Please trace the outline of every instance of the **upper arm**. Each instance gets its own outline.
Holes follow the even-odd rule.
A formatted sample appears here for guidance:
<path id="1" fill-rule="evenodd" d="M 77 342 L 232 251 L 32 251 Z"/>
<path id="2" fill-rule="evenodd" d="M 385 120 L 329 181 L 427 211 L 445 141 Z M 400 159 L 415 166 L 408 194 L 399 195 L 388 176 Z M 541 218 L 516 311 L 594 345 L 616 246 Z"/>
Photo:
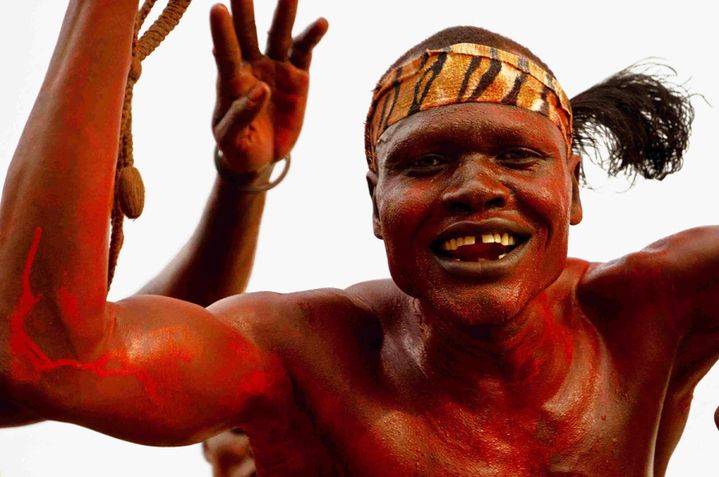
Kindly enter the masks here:
<path id="1" fill-rule="evenodd" d="M 695 387 L 719 359 L 719 226 L 707 226 L 687 230 L 658 241 L 647 248 L 647 252 L 654 255 L 664 268 L 668 284 L 666 294 L 676 302 L 677 315 L 684 317 L 683 334 L 676 350 L 670 378 L 666 390 L 656 454 L 666 462 L 680 438 L 686 422 Z"/>
<path id="2" fill-rule="evenodd" d="M 686 230 L 663 239 L 649 246 L 643 251 L 651 261 L 649 266 L 661 268 L 660 276 L 666 284 L 664 291 L 672 302 L 674 311 L 686 319 L 691 331 L 704 333 L 711 330 L 719 330 L 719 226 L 708 226 Z"/>
<path id="3" fill-rule="evenodd" d="M 659 316 L 669 331 L 683 335 L 694 330 L 719 329 L 719 226 L 689 229 L 662 239 L 639 251 L 607 263 L 592 265 L 582 279 L 580 290 L 580 298 L 591 307 L 596 305 L 604 316 L 633 316 L 637 320 L 645 318 L 655 325 Z"/>
<path id="4" fill-rule="evenodd" d="M 173 445 L 198 441 L 223 429 L 242 424 L 262 401 L 270 396 L 284 379 L 284 369 L 277 358 L 259 347 L 250 336 L 231 323 L 244 314 L 257 313 L 257 301 L 248 304 L 237 298 L 229 305 L 207 309 L 185 302 L 158 296 L 136 296 L 108 306 L 108 332 L 92 355 L 75 358 L 40 356 L 25 361 L 26 381 L 34 379 L 36 406 L 46 418 L 73 422 L 124 439 L 146 444 Z M 271 308 L 270 303 L 264 303 L 266 311 Z"/>

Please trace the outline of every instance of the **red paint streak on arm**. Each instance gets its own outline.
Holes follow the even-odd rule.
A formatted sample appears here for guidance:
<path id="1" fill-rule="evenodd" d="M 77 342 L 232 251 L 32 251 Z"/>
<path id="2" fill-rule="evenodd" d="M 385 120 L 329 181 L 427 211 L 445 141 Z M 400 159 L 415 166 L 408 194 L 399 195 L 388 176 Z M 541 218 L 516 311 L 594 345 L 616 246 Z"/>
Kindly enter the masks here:
<path id="1" fill-rule="evenodd" d="M 34 307 L 42 299 L 37 295 L 33 295 L 30 283 L 31 270 L 38 250 L 43 228 L 37 227 L 34 232 L 33 241 L 26 259 L 21 280 L 21 295 L 18 304 L 9 317 L 10 337 L 10 349 L 12 358 L 11 373 L 12 378 L 18 381 L 34 381 L 33 376 L 22 365 L 22 359 L 28 360 L 32 367 L 36 368 L 40 363 L 43 354 L 37 345 L 29 339 L 24 330 L 24 322 Z"/>
<path id="2" fill-rule="evenodd" d="M 82 319 L 80 315 L 80 309 L 79 309 L 77 296 L 64 287 L 60 287 L 57 292 L 57 298 L 60 310 L 61 310 L 63 322 L 70 328 L 80 328 L 82 325 Z"/>
<path id="3" fill-rule="evenodd" d="M 147 374 L 134 368 L 129 362 L 127 356 L 116 351 L 111 351 L 92 361 L 83 363 L 76 360 L 64 358 L 52 360 L 47 355 L 29 335 L 25 329 L 25 322 L 35 306 L 41 301 L 42 296 L 33 294 L 30 280 L 32 269 L 39 247 L 42 234 L 42 227 L 37 227 L 34 232 L 33 241 L 27 256 L 22 276 L 22 285 L 21 294 L 18 304 L 10 316 L 10 349 L 12 358 L 11 371 L 11 378 L 17 382 L 36 382 L 46 373 L 62 368 L 70 368 L 89 372 L 98 377 L 123 376 L 133 376 L 141 382 L 150 399 L 154 400 L 158 399 L 157 387 Z M 77 312 L 76 302 L 74 307 L 65 308 L 72 314 L 69 323 L 77 321 L 81 318 L 72 311 Z M 65 297 L 64 305 L 72 305 L 67 300 L 71 295 L 65 291 L 59 293 L 59 297 Z"/>
<path id="4" fill-rule="evenodd" d="M 146 444 L 163 445 L 187 444 L 227 426 L 239 424 L 254 415 L 255 397 L 270 396 L 285 379 L 285 370 L 281 362 L 267 354 L 213 313 L 193 305 L 161 297 L 138 297 L 119 304 L 107 303 L 101 315 L 83 312 L 82 293 L 74 300 L 75 288 L 33 291 L 32 275 L 43 272 L 38 256 L 45 258 L 51 237 L 37 227 L 25 261 L 18 301 L 9 318 L 10 383 L 15 392 L 13 399 L 23 402 L 39 416 L 72 422 L 121 438 Z M 87 351 L 77 351 L 84 345 L 82 337 L 69 324 L 76 322 L 81 334 L 83 319 L 106 319 L 100 343 Z M 43 325 L 43 332 L 73 337 L 77 343 L 47 347 L 34 339 L 35 324 Z"/>

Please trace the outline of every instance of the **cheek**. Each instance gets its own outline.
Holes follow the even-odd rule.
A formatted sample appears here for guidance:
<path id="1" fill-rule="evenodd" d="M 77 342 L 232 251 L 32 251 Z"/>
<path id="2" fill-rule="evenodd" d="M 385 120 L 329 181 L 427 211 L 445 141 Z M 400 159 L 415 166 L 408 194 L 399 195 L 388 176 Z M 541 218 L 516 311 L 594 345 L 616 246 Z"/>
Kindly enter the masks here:
<path id="1" fill-rule="evenodd" d="M 571 182 L 566 175 L 566 171 L 556 170 L 549 174 L 543 175 L 542 180 L 535 179 L 516 188 L 518 206 L 526 216 L 531 217 L 537 228 L 536 240 L 533 247 L 534 253 L 529 256 L 523 273 L 527 273 L 524 278 L 542 287 L 555 280 L 566 264 L 570 215 L 571 193 Z"/>
<path id="2" fill-rule="evenodd" d="M 387 259 L 391 274 L 395 282 L 406 292 L 411 294 L 410 289 L 415 289 L 410 283 L 418 274 L 418 270 L 422 268 L 422 260 L 426 260 L 424 252 L 432 238 L 423 233 L 425 223 L 431 217 L 432 193 L 426 188 L 420 187 L 415 184 L 409 184 L 397 182 L 378 185 L 378 210 Z"/>
<path id="3" fill-rule="evenodd" d="M 522 191 L 519 199 L 520 203 L 528 209 L 528 213 L 534 215 L 536 220 L 540 221 L 547 229 L 549 235 L 564 235 L 564 231 L 568 230 L 569 224 L 571 197 L 571 182 L 558 170 L 555 174 L 548 175 L 545 180 L 529 182 L 523 187 L 517 188 Z"/>
<path id="4" fill-rule="evenodd" d="M 385 238 L 392 242 L 395 237 L 414 238 L 418 228 L 423 219 L 427 214 L 428 207 L 431 201 L 429 192 L 425 188 L 412 186 L 401 181 L 381 183 L 378 187 L 378 208 L 379 216 Z"/>

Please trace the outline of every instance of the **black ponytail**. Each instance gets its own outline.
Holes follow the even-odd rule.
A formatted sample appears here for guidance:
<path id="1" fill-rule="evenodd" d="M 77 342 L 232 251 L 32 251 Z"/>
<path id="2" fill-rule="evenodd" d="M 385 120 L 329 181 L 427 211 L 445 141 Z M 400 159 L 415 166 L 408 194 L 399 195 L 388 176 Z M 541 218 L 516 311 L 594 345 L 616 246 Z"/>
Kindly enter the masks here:
<path id="1" fill-rule="evenodd" d="M 632 181 L 640 174 L 643 178 L 660 180 L 682 168 L 684 153 L 688 144 L 694 113 L 690 100 L 691 96 L 685 88 L 668 81 L 675 71 L 665 67 L 671 74 L 648 74 L 650 65 L 635 65 L 619 72 L 571 99 L 573 114 L 573 150 L 584 159 L 588 159 L 602 167 L 610 176 L 625 175 Z M 581 180 L 586 183 L 584 171 L 580 170 Z"/>

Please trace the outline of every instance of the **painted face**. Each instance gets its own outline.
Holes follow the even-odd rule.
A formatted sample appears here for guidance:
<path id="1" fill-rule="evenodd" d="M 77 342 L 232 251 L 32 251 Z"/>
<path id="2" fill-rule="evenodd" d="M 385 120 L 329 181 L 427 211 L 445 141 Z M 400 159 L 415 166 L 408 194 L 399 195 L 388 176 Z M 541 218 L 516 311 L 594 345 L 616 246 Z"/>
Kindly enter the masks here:
<path id="1" fill-rule="evenodd" d="M 575 156 L 567 158 L 566 145 L 558 128 L 550 121 L 539 114 L 515 107 L 495 104 L 473 103 L 443 106 L 415 114 L 388 128 L 377 145 L 378 173 L 369 175 L 370 183 L 374 182 L 375 234 L 384 240 L 392 277 L 400 288 L 442 316 L 454 316 L 466 323 L 494 323 L 515 316 L 528 301 L 557 278 L 565 265 L 569 225 L 582 219 L 574 173 L 578 160 Z"/>

